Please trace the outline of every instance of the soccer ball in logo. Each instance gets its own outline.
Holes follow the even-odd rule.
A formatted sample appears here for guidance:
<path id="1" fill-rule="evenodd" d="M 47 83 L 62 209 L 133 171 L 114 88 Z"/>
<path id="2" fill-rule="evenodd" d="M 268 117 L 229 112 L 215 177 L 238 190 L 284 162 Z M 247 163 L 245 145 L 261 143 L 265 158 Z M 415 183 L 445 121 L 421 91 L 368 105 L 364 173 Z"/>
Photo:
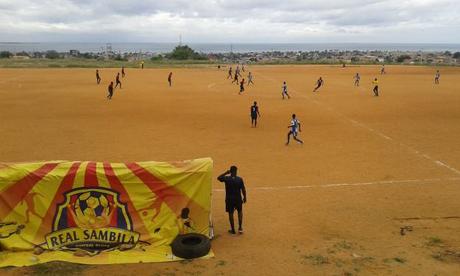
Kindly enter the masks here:
<path id="1" fill-rule="evenodd" d="M 74 205 L 74 210 L 76 217 L 76 222 L 80 227 L 85 228 L 94 229 L 104 227 L 110 224 L 110 219 L 111 207 L 107 198 L 103 193 L 95 191 L 89 191 L 79 195 Z"/>

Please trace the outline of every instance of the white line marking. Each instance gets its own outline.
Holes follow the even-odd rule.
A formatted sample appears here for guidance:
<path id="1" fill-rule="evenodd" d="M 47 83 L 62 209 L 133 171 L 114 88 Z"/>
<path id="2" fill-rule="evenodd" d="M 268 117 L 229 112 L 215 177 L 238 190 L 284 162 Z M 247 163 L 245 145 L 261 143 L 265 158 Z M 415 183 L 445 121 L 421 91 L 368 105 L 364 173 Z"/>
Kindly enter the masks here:
<path id="1" fill-rule="evenodd" d="M 399 180 L 377 181 L 372 182 L 350 183 L 336 183 L 332 184 L 310 185 L 299 185 L 291 186 L 269 187 L 261 187 L 247 188 L 247 190 L 297 190 L 301 189 L 322 188 L 347 187 L 366 186 L 379 185 L 402 184 L 414 184 L 430 183 L 460 181 L 460 177 L 455 178 L 445 178 L 421 179 Z M 226 189 L 213 189 L 213 191 L 220 192 L 224 192 Z"/>
<path id="2" fill-rule="evenodd" d="M 401 146 L 406 148 L 413 153 L 418 156 L 426 159 L 434 163 L 435 165 L 449 169 L 452 172 L 460 176 L 460 171 L 453 167 L 441 161 L 436 160 L 427 154 L 421 152 L 417 150 L 412 147 L 400 142 L 395 141 L 394 139 L 389 136 L 362 123 L 348 117 L 342 113 L 334 109 L 329 106 L 314 99 L 311 99 L 310 96 L 299 93 L 293 89 L 290 91 L 296 92 L 301 97 L 306 99 L 328 110 L 344 120 L 350 122 L 353 126 L 360 127 L 369 131 L 387 140 L 397 142 Z M 259 73 L 260 76 L 266 79 L 275 83 L 279 83 L 275 79 L 266 76 Z"/>
<path id="3" fill-rule="evenodd" d="M 451 170 L 452 171 L 457 172 L 455 173 L 460 174 L 460 171 L 448 165 L 441 161 L 437 160 L 438 161 L 435 161 L 438 165 L 443 166 Z"/>

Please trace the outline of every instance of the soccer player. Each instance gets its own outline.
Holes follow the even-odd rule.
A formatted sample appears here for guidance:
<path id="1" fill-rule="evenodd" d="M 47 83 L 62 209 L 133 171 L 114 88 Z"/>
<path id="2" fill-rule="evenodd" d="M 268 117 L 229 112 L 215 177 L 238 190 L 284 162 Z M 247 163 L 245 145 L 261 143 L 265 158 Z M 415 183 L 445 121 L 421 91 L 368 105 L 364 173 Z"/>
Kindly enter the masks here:
<path id="1" fill-rule="evenodd" d="M 239 64 L 236 68 L 235 73 L 236 74 L 241 77 L 240 69 Z"/>
<path id="2" fill-rule="evenodd" d="M 168 81 L 170 88 L 172 85 L 172 74 L 174 73 L 170 72 L 168 76 Z"/>
<path id="3" fill-rule="evenodd" d="M 116 79 L 116 83 L 115 88 L 119 87 L 117 86 L 120 85 L 120 90 L 122 88 L 122 84 L 120 80 L 120 73 L 117 73 Z"/>
<path id="4" fill-rule="evenodd" d="M 285 94 L 289 100 L 290 99 L 290 95 L 289 97 L 287 86 L 286 81 L 283 82 L 282 91 L 282 95 L 284 101 L 285 98 Z"/>
<path id="5" fill-rule="evenodd" d="M 324 82 L 322 78 L 321 76 L 317 81 L 316 84 L 317 84 L 316 88 L 312 91 L 315 92 L 324 84 Z"/>
<path id="6" fill-rule="evenodd" d="M 435 75 L 435 84 L 439 84 L 440 77 L 440 73 L 438 69 Z"/>
<path id="7" fill-rule="evenodd" d="M 251 72 L 249 72 L 248 75 L 248 85 L 247 83 L 248 87 L 251 83 L 254 84 L 253 80 L 253 76 Z"/>
<path id="8" fill-rule="evenodd" d="M 289 145 L 290 140 L 290 136 L 292 135 L 294 140 L 296 140 L 298 143 L 303 144 L 303 143 L 304 142 L 297 138 L 298 132 L 301 132 L 301 128 L 300 121 L 297 119 L 295 114 L 292 115 L 291 125 L 287 127 L 290 129 L 290 130 L 287 136 L 287 140 L 286 145 Z"/>
<path id="9" fill-rule="evenodd" d="M 385 67 L 385 65 L 382 65 L 381 72 L 380 71 L 381 75 L 382 75 L 386 74 Z"/>
<path id="10" fill-rule="evenodd" d="M 245 72 L 245 68 L 243 63 L 242 66 L 242 72 Z"/>
<path id="11" fill-rule="evenodd" d="M 356 73 L 356 74 L 354 77 L 355 82 L 354 80 L 354 86 L 359 86 L 360 82 L 360 77 L 359 73 Z"/>
<path id="12" fill-rule="evenodd" d="M 111 82 L 108 87 L 108 94 L 107 99 L 111 100 L 110 99 L 112 98 L 114 89 L 113 84 L 113 82 Z"/>
<path id="13" fill-rule="evenodd" d="M 239 85 L 239 77 L 238 79 L 239 73 L 238 75 L 236 71 L 235 70 L 234 79 L 232 82 L 232 83 L 236 83 L 236 85 Z"/>
<path id="14" fill-rule="evenodd" d="M 243 93 L 245 89 L 244 90 L 245 79 L 243 78 L 240 83 L 240 90 L 239 94 L 241 95 L 241 93 Z"/>
<path id="15" fill-rule="evenodd" d="M 100 84 L 101 80 L 99 73 L 99 70 L 96 70 L 96 78 L 97 84 Z"/>
<path id="16" fill-rule="evenodd" d="M 379 96 L 379 93 L 378 80 L 376 77 L 372 82 L 372 83 L 374 86 L 373 90 L 374 96 Z"/>
<path id="17" fill-rule="evenodd" d="M 141 69 L 144 69 L 144 61 L 142 61 L 141 64 Z"/>
<path id="18" fill-rule="evenodd" d="M 247 202 L 246 191 L 243 179 L 237 176 L 237 166 L 231 166 L 230 170 L 226 171 L 218 177 L 218 181 L 225 183 L 226 199 L 225 197 L 226 211 L 229 216 L 229 221 L 231 228 L 228 232 L 231 234 L 236 234 L 234 224 L 234 211 L 237 210 L 238 214 L 238 220 L 239 226 L 238 230 L 239 234 L 243 234 L 243 230 L 242 226 L 243 220 L 243 213 L 242 204 Z"/>
<path id="19" fill-rule="evenodd" d="M 228 75 L 227 79 L 232 79 L 233 77 L 232 73 L 232 69 L 231 65 L 228 72 Z"/>
<path id="20" fill-rule="evenodd" d="M 121 69 L 122 77 L 123 79 L 125 76 L 125 70 L 123 69 L 125 69 L 123 65 Z"/>
<path id="21" fill-rule="evenodd" d="M 250 110 L 251 122 L 251 126 L 253 127 L 257 127 L 257 118 L 261 116 L 259 112 L 259 106 L 258 108 L 256 100 L 252 106 L 251 106 Z"/>

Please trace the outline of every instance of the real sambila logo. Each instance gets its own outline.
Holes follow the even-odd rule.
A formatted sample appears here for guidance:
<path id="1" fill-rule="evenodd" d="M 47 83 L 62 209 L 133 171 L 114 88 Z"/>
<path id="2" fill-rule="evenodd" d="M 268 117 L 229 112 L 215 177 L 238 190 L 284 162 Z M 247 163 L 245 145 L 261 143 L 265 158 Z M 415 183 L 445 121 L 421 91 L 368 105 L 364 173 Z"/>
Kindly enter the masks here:
<path id="1" fill-rule="evenodd" d="M 101 251 L 115 248 L 123 244 L 129 244 L 134 246 L 139 241 L 139 233 L 133 231 L 133 226 L 126 205 L 119 200 L 119 193 L 110 189 L 100 188 L 78 188 L 65 193 L 65 202 L 59 205 L 53 222 L 52 231 L 46 237 L 46 242 L 49 249 L 59 249 L 64 250 L 81 249 L 89 251 Z"/>

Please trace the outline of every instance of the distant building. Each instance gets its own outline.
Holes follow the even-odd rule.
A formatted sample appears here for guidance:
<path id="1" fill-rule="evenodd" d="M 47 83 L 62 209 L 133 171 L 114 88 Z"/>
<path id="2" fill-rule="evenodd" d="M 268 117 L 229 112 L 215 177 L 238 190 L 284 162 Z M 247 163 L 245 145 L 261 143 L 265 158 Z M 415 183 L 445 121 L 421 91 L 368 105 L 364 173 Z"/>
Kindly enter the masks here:
<path id="1" fill-rule="evenodd" d="M 81 53 L 77 50 L 70 50 L 69 52 L 70 56 L 78 57 L 80 54 Z"/>

